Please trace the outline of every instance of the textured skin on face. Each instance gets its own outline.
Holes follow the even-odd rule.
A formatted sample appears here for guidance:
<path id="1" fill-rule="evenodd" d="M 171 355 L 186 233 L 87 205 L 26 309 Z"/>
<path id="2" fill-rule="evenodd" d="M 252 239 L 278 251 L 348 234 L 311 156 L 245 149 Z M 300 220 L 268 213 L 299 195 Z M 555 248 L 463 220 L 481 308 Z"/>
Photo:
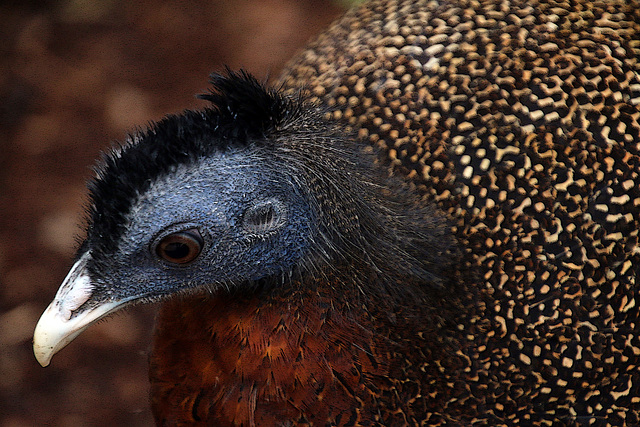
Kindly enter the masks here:
<path id="1" fill-rule="evenodd" d="M 447 419 L 462 423 L 513 424 L 634 424 L 640 422 L 640 351 L 637 278 L 640 264 L 638 233 L 640 222 L 640 3 L 636 1 L 579 1 L 565 2 L 543 1 L 372 1 L 350 12 L 293 61 L 281 80 L 289 87 L 306 86 L 320 101 L 336 110 L 331 117 L 348 122 L 365 139 L 382 150 L 382 160 L 398 175 L 407 177 L 456 222 L 455 235 L 466 253 L 466 263 L 478 273 L 478 280 L 468 285 L 480 293 L 459 321 L 460 351 L 444 360 L 422 359 L 406 354 L 407 375 L 395 378 L 390 387 L 400 391 L 406 404 L 394 406 L 412 424 L 424 419 L 428 424 Z M 421 374 L 419 367 L 442 366 L 438 378 Z M 431 394 L 433 381 L 457 390 Z"/>
<path id="2" fill-rule="evenodd" d="M 404 306 L 384 299 L 362 300 L 357 292 L 335 291 L 346 272 L 323 270 L 301 288 L 268 294 L 245 294 L 231 302 L 193 298 L 171 301 L 161 311 L 152 369 L 155 416 L 168 423 L 205 423 L 256 425 L 280 424 L 349 425 L 632 425 L 640 423 L 640 340 L 638 336 L 638 230 L 640 222 L 640 3 L 636 1 L 533 1 L 370 1 L 346 15 L 293 60 L 281 80 L 287 88 L 305 87 L 316 100 L 334 110 L 329 117 L 352 126 L 361 139 L 380 149 L 380 161 L 409 182 L 454 222 L 453 233 L 465 255 L 457 267 L 469 274 L 441 300 L 422 298 L 406 299 Z M 194 343 L 190 357 L 194 370 L 183 369 L 191 339 Z"/>

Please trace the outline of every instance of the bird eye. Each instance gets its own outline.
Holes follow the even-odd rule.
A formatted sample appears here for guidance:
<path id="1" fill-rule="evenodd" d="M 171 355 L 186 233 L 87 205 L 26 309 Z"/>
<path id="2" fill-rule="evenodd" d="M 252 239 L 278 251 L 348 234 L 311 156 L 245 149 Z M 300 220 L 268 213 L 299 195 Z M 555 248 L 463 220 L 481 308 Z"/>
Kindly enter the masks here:
<path id="1" fill-rule="evenodd" d="M 156 248 L 156 252 L 158 256 L 168 262 L 175 264 L 186 264 L 196 259 L 201 252 L 203 245 L 203 240 L 200 232 L 196 229 L 190 229 L 166 235 L 159 243 Z"/>

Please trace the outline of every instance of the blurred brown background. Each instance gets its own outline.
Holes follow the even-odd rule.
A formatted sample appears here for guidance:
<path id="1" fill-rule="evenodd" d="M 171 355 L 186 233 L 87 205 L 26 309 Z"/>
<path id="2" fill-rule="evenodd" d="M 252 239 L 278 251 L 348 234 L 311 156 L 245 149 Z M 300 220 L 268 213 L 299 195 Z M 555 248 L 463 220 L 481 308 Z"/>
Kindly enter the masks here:
<path id="1" fill-rule="evenodd" d="M 85 426 L 153 425 L 148 405 L 147 356 L 155 306 L 140 306 L 93 326 L 54 358 L 51 366 L 41 369 L 31 353 L 31 335 L 37 319 L 52 298 L 71 264 L 84 201 L 84 181 L 92 175 L 90 167 L 99 153 L 114 140 L 123 140 L 127 131 L 170 113 L 204 105 L 193 96 L 207 90 L 207 74 L 226 65 L 235 69 L 243 67 L 261 79 L 277 75 L 286 60 L 343 11 L 342 5 L 330 0 L 238 0 L 182 1 L 71 0 L 63 1 L 3 1 L 0 5 L 0 274 L 0 426 Z"/>

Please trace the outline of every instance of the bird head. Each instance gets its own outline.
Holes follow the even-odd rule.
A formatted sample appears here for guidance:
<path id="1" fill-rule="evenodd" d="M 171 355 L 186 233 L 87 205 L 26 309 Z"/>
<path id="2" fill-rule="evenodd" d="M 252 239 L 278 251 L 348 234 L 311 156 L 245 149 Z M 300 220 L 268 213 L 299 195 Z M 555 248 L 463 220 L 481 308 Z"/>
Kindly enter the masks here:
<path id="1" fill-rule="evenodd" d="M 283 283 L 295 273 L 349 258 L 372 264 L 391 263 L 397 269 L 416 270 L 407 251 L 397 247 L 383 248 L 391 242 L 415 240 L 422 226 L 413 227 L 411 238 L 398 232 L 396 225 L 404 221 L 386 213 L 385 204 L 376 198 L 382 184 L 371 182 L 373 162 L 362 153 L 346 130 L 323 118 L 323 109 L 306 102 L 301 95 L 288 95 L 265 87 L 248 74 L 212 75 L 213 90 L 202 97 L 212 103 L 210 108 L 167 117 L 103 156 L 89 185 L 90 201 L 87 211 L 86 238 L 78 250 L 75 263 L 37 325 L 34 335 L 34 351 L 39 362 L 46 367 L 53 355 L 95 321 L 129 304 L 159 300 L 176 293 L 249 287 L 258 282 Z M 371 253 L 384 252 L 384 260 L 372 258 Z M 402 258 L 394 263 L 393 253 Z"/>

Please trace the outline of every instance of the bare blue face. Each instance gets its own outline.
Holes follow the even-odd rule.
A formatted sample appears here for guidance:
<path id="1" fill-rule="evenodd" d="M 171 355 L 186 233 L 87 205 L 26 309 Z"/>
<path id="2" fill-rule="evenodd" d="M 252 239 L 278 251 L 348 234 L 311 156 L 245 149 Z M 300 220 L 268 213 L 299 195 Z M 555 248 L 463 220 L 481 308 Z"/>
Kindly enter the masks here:
<path id="1" fill-rule="evenodd" d="M 316 214 L 296 183 L 296 179 L 283 171 L 255 165 L 267 165 L 255 152 L 240 150 L 220 153 L 195 164 L 179 165 L 175 170 L 152 183 L 146 191 L 138 196 L 126 218 L 127 223 L 120 238 L 117 252 L 106 256 L 110 259 L 90 260 L 88 269 L 94 288 L 94 296 L 103 295 L 107 298 L 122 299 L 133 297 L 151 299 L 172 293 L 181 289 L 205 286 L 212 288 L 218 285 L 275 276 L 287 271 L 305 256 L 314 232 Z M 90 268 L 93 263 L 99 264 L 100 268 Z"/>

